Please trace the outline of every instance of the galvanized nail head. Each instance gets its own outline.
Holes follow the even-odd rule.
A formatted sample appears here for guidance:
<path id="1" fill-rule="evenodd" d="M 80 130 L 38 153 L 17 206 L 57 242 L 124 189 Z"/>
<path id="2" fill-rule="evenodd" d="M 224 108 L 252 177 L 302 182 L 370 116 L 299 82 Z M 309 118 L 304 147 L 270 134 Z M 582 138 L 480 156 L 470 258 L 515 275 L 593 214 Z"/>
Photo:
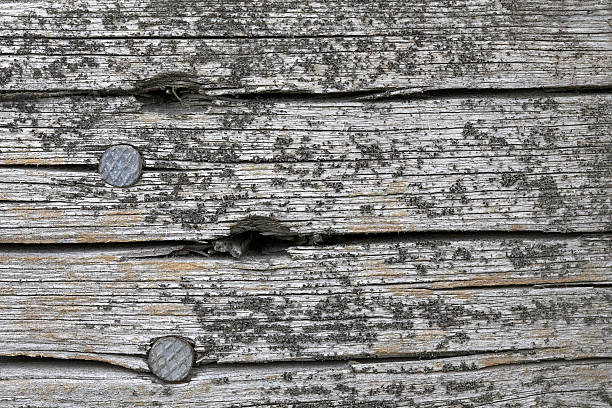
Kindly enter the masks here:
<path id="1" fill-rule="evenodd" d="M 128 187 L 134 184 L 140 177 L 142 169 L 142 162 L 140 154 L 135 148 L 129 145 L 122 144 L 113 146 L 107 149 L 103 154 L 100 160 L 99 167 L 99 172 L 104 180 L 112 186 L 121 187 Z"/>
<path id="2" fill-rule="evenodd" d="M 194 364 L 195 358 L 195 353 L 191 344 L 182 338 L 173 336 L 158 338 L 150 349 L 148 356 L 148 364 L 152 373 L 162 380 L 170 382 L 179 382 L 185 380 L 188 376 Z"/>

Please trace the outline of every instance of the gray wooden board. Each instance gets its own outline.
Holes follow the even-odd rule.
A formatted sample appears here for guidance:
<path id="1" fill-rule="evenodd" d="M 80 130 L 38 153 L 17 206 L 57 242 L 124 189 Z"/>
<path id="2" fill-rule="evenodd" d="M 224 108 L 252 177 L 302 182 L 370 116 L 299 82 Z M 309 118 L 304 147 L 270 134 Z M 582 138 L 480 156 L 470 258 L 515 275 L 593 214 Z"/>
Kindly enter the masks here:
<path id="1" fill-rule="evenodd" d="M 223 101 L 208 103 L 195 99 L 164 108 L 128 98 L 55 98 L 24 102 L 4 102 L 0 106 L 0 242 L 90 242 L 168 240 L 212 240 L 232 233 L 232 227 L 252 216 L 271 217 L 296 234 L 331 234 L 445 230 L 550 231 L 608 231 L 611 224 L 611 96 L 610 95 L 475 97 L 387 102 L 280 100 L 263 102 Z M 98 158 L 108 146 L 119 143 L 131 143 L 141 151 L 145 161 L 145 173 L 135 186 L 124 189 L 111 187 L 96 173 Z"/>
<path id="2" fill-rule="evenodd" d="M 0 311 L 0 354 L 97 359 L 146 371 L 144 357 L 152 339 L 172 334 L 194 339 L 199 361 L 252 362 L 415 356 L 431 353 L 500 351 L 518 349 L 556 349 L 562 353 L 603 357 L 610 355 L 610 305 L 611 235 L 595 235 L 551 238 L 507 237 L 406 240 L 392 239 L 359 241 L 323 247 L 309 246 L 290 247 L 285 253 L 248 255 L 238 259 L 174 254 L 180 246 L 128 246 L 123 248 L 5 249 L 0 254 Z"/>
<path id="3" fill-rule="evenodd" d="M 5 407 L 107 407 L 130 406 L 197 407 L 207 406 L 222 407 L 258 407 L 262 406 L 311 408 L 316 407 L 386 408 L 403 407 L 491 407 L 586 408 L 609 407 L 612 400 L 610 390 L 612 365 L 609 360 L 548 361 L 541 354 L 500 353 L 419 361 L 325 363 L 221 366 L 205 366 L 196 370 L 188 384 L 168 385 L 153 381 L 148 376 L 109 366 L 80 363 L 67 364 L 55 361 L 16 361 L 0 362 L 0 403 Z"/>
<path id="4" fill-rule="evenodd" d="M 416 29 L 444 33 L 448 31 L 485 34 L 501 38 L 508 31 L 536 34 L 609 33 L 610 4 L 604 0 L 566 0 L 562 2 L 545 2 L 534 0 L 495 1 L 491 0 L 452 1 L 430 0 L 416 0 L 408 3 L 396 0 L 365 0 L 357 1 L 327 0 L 323 2 L 308 0 L 286 0 L 242 2 L 237 0 L 167 2 L 159 0 L 119 0 L 108 2 L 85 0 L 74 2 L 47 0 L 4 0 L 0 21 L 0 36 L 81 37 L 226 37 L 297 37 L 350 35 L 356 36 L 400 34 Z"/>
<path id="5" fill-rule="evenodd" d="M 147 167 L 163 169 L 188 169 L 207 168 L 210 163 L 289 162 L 349 162 L 361 160 L 401 161 L 408 170 L 441 173 L 431 163 L 437 160 L 454 160 L 447 164 L 462 173 L 478 165 L 497 165 L 499 170 L 559 163 L 567 156 L 591 158 L 609 159 L 609 146 L 612 142 L 612 98 L 609 94 L 525 93 L 514 95 L 470 95 L 463 96 L 416 99 L 411 101 L 361 102 L 343 98 L 280 99 L 245 101 L 186 99 L 184 105 L 177 103 L 154 104 L 147 100 L 130 97 L 64 97 L 0 103 L 0 165 L 97 165 L 99 157 L 110 144 L 126 143 L 137 147 L 143 153 Z"/>
<path id="6" fill-rule="evenodd" d="M 142 1 L 123 0 L 106 4 L 93 0 L 74 2 L 40 1 L 4 1 L 0 14 L 0 53 L 5 56 L 0 62 L 0 89 L 5 91 L 112 90 L 138 90 L 162 87 L 184 87 L 212 94 L 272 92 L 308 92 L 312 93 L 464 88 L 513 88 L 611 86 L 612 57 L 611 8 L 606 0 L 573 0 L 561 2 L 480 0 L 449 2 L 421 0 L 410 4 L 401 1 L 325 2 L 281 1 L 245 4 L 234 0 L 214 3 Z"/>

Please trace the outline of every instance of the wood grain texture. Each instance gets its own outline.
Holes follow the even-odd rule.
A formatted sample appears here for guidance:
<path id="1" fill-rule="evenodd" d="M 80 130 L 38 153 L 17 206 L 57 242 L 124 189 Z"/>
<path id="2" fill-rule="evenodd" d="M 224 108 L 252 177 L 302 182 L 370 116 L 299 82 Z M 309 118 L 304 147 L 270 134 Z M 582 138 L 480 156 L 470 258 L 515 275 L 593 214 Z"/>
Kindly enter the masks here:
<path id="1" fill-rule="evenodd" d="M 612 316 L 612 95 L 612 9 L 606 0 L 482 0 L 244 1 L 77 0 L 5 0 L 0 9 L 0 407 L 166 406 L 173 407 L 490 407 L 612 407 Z M 149 373 L 145 357 L 153 339 L 166 335 L 182 335 L 194 341 L 198 364 L 188 384 L 162 384 Z M 134 187 L 119 190 L 104 183 L 96 171 L 99 158 L 110 145 L 131 144 L 144 155 L 145 173 Z"/>
<path id="2" fill-rule="evenodd" d="M 421 356 L 431 353 L 547 349 L 556 349 L 560 355 L 610 356 L 610 305 L 611 235 L 591 235 L 571 238 L 500 238 L 367 241 L 320 247 L 307 246 L 291 247 L 282 253 L 245 256 L 239 259 L 201 256 L 176 253 L 180 246 L 130 246 L 123 248 L 86 248 L 37 250 L 14 248 L 0 252 L 0 277 L 4 285 L 0 291 L 0 349 L 4 356 L 19 355 L 98 359 L 144 371 L 144 357 L 152 339 L 172 334 L 194 339 L 199 361 L 254 362 Z M 143 360 L 120 360 L 120 356 L 136 356 Z"/>
<path id="3" fill-rule="evenodd" d="M 464 96 L 428 98 L 405 101 L 356 101 L 343 98 L 284 98 L 252 100 L 224 100 L 208 101 L 189 96 L 182 105 L 175 100 L 158 104 L 153 100 L 131 97 L 67 97 L 0 103 L 0 165 L 97 165 L 100 157 L 109 144 L 132 144 L 142 152 L 147 167 L 161 169 L 190 169 L 207 168 L 210 163 L 250 163 L 337 162 L 373 161 L 382 167 L 385 162 L 400 161 L 409 169 L 440 173 L 432 163 L 446 159 L 459 172 L 486 165 L 500 171 L 523 170 L 528 166 L 553 166 L 569 156 L 599 159 L 604 166 L 612 141 L 612 97 L 608 94 L 524 93 L 496 96 L 468 94 Z"/>
<path id="4" fill-rule="evenodd" d="M 166 2 L 158 0 L 119 0 L 111 2 L 100 2 L 93 0 L 81 0 L 74 2 L 43 0 L 5 0 L 0 18 L 0 36 L 75 37 L 179 37 L 297 37 L 349 35 L 357 36 L 403 34 L 407 28 L 439 32 L 452 29 L 458 32 L 478 32 L 499 35 L 508 31 L 556 34 L 580 32 L 610 32 L 610 27 L 605 18 L 610 16 L 610 4 L 602 0 L 567 0 L 563 2 L 544 2 L 533 0 L 497 1 L 487 0 L 460 0 L 448 1 L 416 0 L 409 3 L 395 0 L 372 0 L 352 1 L 328 0 L 323 3 L 310 0 L 242 2 L 235 0 Z"/>
<path id="5" fill-rule="evenodd" d="M 158 383 L 143 375 L 108 366 L 87 364 L 68 364 L 60 362 L 10 361 L 0 363 L 0 401 L 4 407 L 105 407 L 128 406 L 191 407 L 211 406 L 218 407 L 287 407 L 304 408 L 325 407 L 380 408 L 413 407 L 425 408 L 488 407 L 588 408 L 609 407 L 612 400 L 610 394 L 612 365 L 609 360 L 537 361 L 537 355 L 510 353 L 437 359 L 428 361 L 406 361 L 367 363 L 357 362 L 203 367 L 197 370 L 188 384 L 172 385 Z"/>
<path id="6" fill-rule="evenodd" d="M 570 0 L 562 2 L 476 0 L 418 2 L 385 1 L 275 2 L 174 2 L 123 0 L 106 4 L 91 0 L 75 3 L 46 1 L 4 1 L 0 16 L 0 53 L 11 56 L 0 61 L 0 87 L 3 91 L 116 90 L 144 90 L 165 87 L 187 88 L 211 94 L 274 92 L 310 92 L 314 93 L 464 88 L 491 89 L 558 87 L 611 86 L 609 68 L 612 64 L 611 8 L 606 0 Z"/>
<path id="7" fill-rule="evenodd" d="M 495 97 L 491 96 L 387 102 L 372 102 L 299 100 L 207 102 L 197 99 L 162 107 L 131 98 L 54 98 L 28 102 L 4 102 L 0 107 L 0 242 L 90 242 L 168 240 L 211 240 L 228 235 L 252 216 L 270 217 L 295 234 L 332 234 L 452 230 L 539 231 L 609 231 L 612 221 L 611 96 L 595 95 L 535 97 L 525 96 Z M 106 185 L 97 173 L 97 161 L 106 147 L 127 142 L 142 151 L 146 169 L 139 183 L 123 190 Z"/>

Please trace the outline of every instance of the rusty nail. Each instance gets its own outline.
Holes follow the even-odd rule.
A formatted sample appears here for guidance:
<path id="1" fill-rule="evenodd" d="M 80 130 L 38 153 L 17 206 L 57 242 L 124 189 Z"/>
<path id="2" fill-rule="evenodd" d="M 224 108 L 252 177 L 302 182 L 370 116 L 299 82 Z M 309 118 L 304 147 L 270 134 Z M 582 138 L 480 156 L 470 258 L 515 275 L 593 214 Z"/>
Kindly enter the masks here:
<path id="1" fill-rule="evenodd" d="M 167 336 L 155 340 L 148 354 L 148 364 L 152 373 L 162 380 L 169 382 L 180 382 L 185 380 L 190 373 L 195 361 L 195 352 L 192 345 L 186 340 L 180 337 L 172 336 Z"/>
<path id="2" fill-rule="evenodd" d="M 142 169 L 142 161 L 140 153 L 132 146 L 124 144 L 112 146 L 105 151 L 100 159 L 99 168 L 99 172 L 105 181 L 112 186 L 121 187 L 128 187 L 134 184 L 140 177 Z"/>

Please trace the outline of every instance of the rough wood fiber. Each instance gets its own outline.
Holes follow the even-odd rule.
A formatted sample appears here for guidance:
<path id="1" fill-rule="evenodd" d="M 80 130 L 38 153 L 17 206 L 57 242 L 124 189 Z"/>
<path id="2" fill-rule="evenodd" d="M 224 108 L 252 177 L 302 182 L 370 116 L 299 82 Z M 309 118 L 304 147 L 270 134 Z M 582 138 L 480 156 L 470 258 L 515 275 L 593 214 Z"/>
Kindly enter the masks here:
<path id="1" fill-rule="evenodd" d="M 4 1 L 0 14 L 0 53 L 11 56 L 0 61 L 0 89 L 5 91 L 96 90 L 143 90 L 167 86 L 220 94 L 252 92 L 310 92 L 317 93 L 407 89 L 575 87 L 586 86 L 611 86 L 609 68 L 612 64 L 611 8 L 606 0 L 569 0 L 562 2 L 477 0 L 473 1 L 398 1 L 264 2 L 173 2 L 124 0 L 116 2 L 85 1 L 77 3 L 49 1 Z"/>
<path id="2" fill-rule="evenodd" d="M 147 376 L 108 366 L 85 364 L 68 364 L 60 362 L 16 361 L 0 362 L 0 402 L 5 407 L 105 407 L 128 406 L 201 407 L 262 407 L 267 406 L 304 408 L 325 407 L 378 408 L 413 407 L 428 408 L 522 407 L 555 408 L 606 408 L 612 401 L 610 392 L 612 363 L 608 360 L 550 361 L 537 362 L 536 356 L 514 353 L 437 359 L 428 361 L 408 361 L 365 363 L 356 362 L 203 367 L 197 370 L 188 384 L 166 385 L 152 381 Z"/>
<path id="3" fill-rule="evenodd" d="M 406 170 L 441 173 L 432 163 L 443 160 L 458 173 L 489 166 L 488 170 L 508 171 L 552 167 L 570 156 L 609 165 L 610 145 L 612 141 L 612 96 L 605 94 L 526 93 L 502 96 L 468 95 L 460 97 L 417 99 L 411 101 L 361 102 L 335 98 L 241 100 L 208 102 L 195 98 L 186 99 L 182 105 L 174 100 L 158 104 L 150 100 L 131 97 L 64 97 L 0 103 L 0 165 L 97 165 L 101 154 L 112 144 L 130 144 L 142 151 L 148 168 L 167 169 L 188 169 L 207 168 L 210 163 L 243 163 L 344 162 L 367 161 L 378 167 L 387 162 L 401 161 Z"/>
<path id="4" fill-rule="evenodd" d="M 320 37 L 345 35 L 358 36 L 403 34 L 409 29 L 433 31 L 442 35 L 448 31 L 486 33 L 492 36 L 504 34 L 509 30 L 534 34 L 593 33 L 610 31 L 609 21 L 610 9 L 609 3 L 603 0 L 566 0 L 561 2 L 530 0 L 498 1 L 488 0 L 417 0 L 409 2 L 393 0 L 362 0 L 358 1 L 328 0 L 324 2 L 308 0 L 290 1 L 286 0 L 241 2 L 236 0 L 167 2 L 159 0 L 119 0 L 108 2 L 85 0 L 71 2 L 48 0 L 4 0 L 0 17 L 0 36 L 75 37 L 91 36 L 98 37 L 262 37 Z"/>
<path id="5" fill-rule="evenodd" d="M 4 282 L 0 294 L 0 349 L 3 355 L 35 355 L 66 358 L 80 358 L 85 352 L 92 358 L 140 369 L 146 369 L 135 360 L 108 359 L 111 355 L 144 357 L 152 339 L 166 335 L 179 335 L 194 339 L 199 361 L 250 362 L 388 357 L 448 352 L 475 352 L 520 349 L 557 349 L 560 355 L 610 356 L 612 350 L 607 339 L 612 328 L 609 312 L 612 301 L 610 284 L 610 235 L 591 235 L 573 238 L 500 238 L 367 241 L 321 247 L 290 247 L 285 254 L 247 256 L 240 259 L 197 257 L 193 255 L 169 256 L 180 247 L 140 246 L 102 249 L 88 248 L 37 250 L 17 248 L 0 252 L 0 279 Z"/>
<path id="6" fill-rule="evenodd" d="M 405 407 L 602 407 L 611 405 L 611 236 L 606 234 L 517 234 L 516 230 L 606 232 L 612 229 L 612 96 L 603 94 L 612 84 L 612 9 L 606 0 L 547 2 L 533 0 L 299 1 L 182 1 L 136 0 L 94 1 L 8 0 L 0 8 L 0 243 L 97 243 L 107 241 L 144 241 L 137 245 L 0 246 L 0 407 L 152 406 Z M 200 365 L 189 384 L 163 385 L 147 373 L 146 352 L 153 339 L 170 333 L 194 339 Z M 95 171 L 99 157 L 109 145 L 131 143 L 145 155 L 145 176 L 136 187 L 123 190 L 105 185 Z M 514 231 L 510 234 L 404 236 L 368 238 L 320 237 L 327 234 L 433 231 Z M 457 97 L 463 89 L 588 88 L 598 95 L 494 93 Z M 254 235 L 249 238 L 257 249 L 236 260 L 217 252 L 246 252 L 247 236 L 226 236 L 254 230 L 290 240 L 284 244 Z M 454 92 L 431 92 L 437 99 L 373 102 L 379 97 L 450 89 Z M 151 240 L 216 240 L 202 245 L 151 244 Z M 220 95 L 245 93 L 241 100 L 214 100 Z M 101 361 L 129 370 L 74 359 Z M 73 359 L 71 363 L 31 357 Z"/>
<path id="7" fill-rule="evenodd" d="M 185 239 L 208 240 L 231 234 L 232 227 L 252 216 L 271 217 L 297 234 L 380 232 L 426 230 L 481 230 L 608 231 L 612 221 L 611 96 L 605 95 L 535 97 L 475 97 L 388 102 L 315 101 L 197 102 L 165 108 L 140 102 L 131 97 L 107 98 L 54 98 L 28 102 L 7 102 L 0 105 L 0 189 L 0 242 L 86 242 Z M 123 190 L 106 185 L 96 171 L 98 158 L 107 147 L 126 142 L 141 150 L 146 169 L 139 183 Z"/>

